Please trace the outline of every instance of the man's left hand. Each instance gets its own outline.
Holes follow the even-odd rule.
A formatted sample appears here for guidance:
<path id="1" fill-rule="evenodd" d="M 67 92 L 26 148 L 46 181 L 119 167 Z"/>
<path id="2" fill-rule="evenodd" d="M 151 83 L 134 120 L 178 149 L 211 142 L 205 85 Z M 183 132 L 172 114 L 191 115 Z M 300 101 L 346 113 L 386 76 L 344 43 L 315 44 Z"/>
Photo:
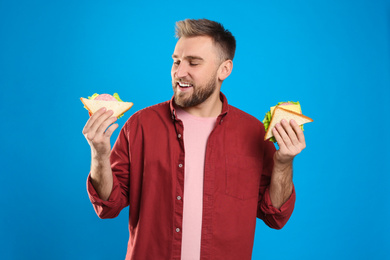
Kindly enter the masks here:
<path id="1" fill-rule="evenodd" d="M 276 140 L 279 146 L 279 150 L 275 151 L 274 159 L 275 163 L 283 164 L 287 164 L 292 163 L 294 157 L 302 151 L 306 147 L 305 138 L 302 130 L 298 124 L 294 120 L 290 120 L 290 123 L 283 119 L 280 123 L 276 124 L 272 130 Z"/>

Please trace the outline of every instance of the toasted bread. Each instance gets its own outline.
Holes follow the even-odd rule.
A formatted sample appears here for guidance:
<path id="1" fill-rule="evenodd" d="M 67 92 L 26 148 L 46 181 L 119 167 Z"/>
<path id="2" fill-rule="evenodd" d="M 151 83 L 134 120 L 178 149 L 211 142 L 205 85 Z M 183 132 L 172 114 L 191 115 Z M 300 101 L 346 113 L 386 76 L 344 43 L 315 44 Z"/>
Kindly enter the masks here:
<path id="1" fill-rule="evenodd" d="M 112 110 L 114 112 L 113 117 L 117 117 L 121 115 L 130 109 L 133 105 L 133 103 L 131 102 L 110 101 L 98 100 L 92 100 L 84 98 L 80 98 L 82 103 L 84 104 L 88 111 L 92 114 L 94 113 L 101 108 L 104 107 L 108 110 Z"/>
<path id="2" fill-rule="evenodd" d="M 292 118 L 298 125 L 302 125 L 306 123 L 313 122 L 313 119 L 310 118 L 301 114 L 284 108 L 284 106 L 277 106 L 274 110 L 273 113 L 271 120 L 264 138 L 265 141 L 273 136 L 272 130 L 278 122 L 279 124 L 283 118 L 289 122 Z"/>

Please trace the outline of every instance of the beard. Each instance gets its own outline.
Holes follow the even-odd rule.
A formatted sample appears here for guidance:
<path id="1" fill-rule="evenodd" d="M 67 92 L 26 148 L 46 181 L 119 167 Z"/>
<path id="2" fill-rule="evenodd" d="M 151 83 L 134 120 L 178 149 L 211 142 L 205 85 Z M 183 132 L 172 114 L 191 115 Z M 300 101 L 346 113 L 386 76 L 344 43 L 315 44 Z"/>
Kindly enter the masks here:
<path id="1" fill-rule="evenodd" d="M 186 98 L 187 93 L 179 93 L 177 90 L 177 81 L 172 82 L 174 93 L 174 100 L 176 104 L 180 107 L 185 108 L 197 106 L 205 101 L 213 94 L 216 89 L 216 73 L 215 73 L 206 84 L 205 86 L 198 86 L 194 85 L 192 86 L 193 90 L 193 92 L 190 96 Z"/>

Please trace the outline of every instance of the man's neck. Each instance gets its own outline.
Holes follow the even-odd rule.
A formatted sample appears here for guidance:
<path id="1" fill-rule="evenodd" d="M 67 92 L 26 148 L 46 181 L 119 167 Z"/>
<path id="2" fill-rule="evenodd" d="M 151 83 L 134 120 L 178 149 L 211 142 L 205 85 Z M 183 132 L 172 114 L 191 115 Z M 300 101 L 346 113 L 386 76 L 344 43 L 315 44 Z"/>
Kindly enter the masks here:
<path id="1" fill-rule="evenodd" d="M 215 91 L 209 98 L 202 103 L 196 106 L 184 108 L 182 109 L 193 116 L 202 117 L 218 117 L 218 116 L 222 111 L 222 102 L 220 98 L 220 91 Z"/>

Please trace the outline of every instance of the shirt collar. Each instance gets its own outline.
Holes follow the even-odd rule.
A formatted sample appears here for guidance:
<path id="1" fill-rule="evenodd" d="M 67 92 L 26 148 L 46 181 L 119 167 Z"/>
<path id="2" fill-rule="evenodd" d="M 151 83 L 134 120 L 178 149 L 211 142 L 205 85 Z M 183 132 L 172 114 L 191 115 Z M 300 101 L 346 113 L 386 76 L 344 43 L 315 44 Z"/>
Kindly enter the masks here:
<path id="1" fill-rule="evenodd" d="M 222 102 L 222 111 L 221 113 L 217 118 L 218 123 L 220 123 L 222 122 L 222 118 L 228 113 L 229 109 L 229 108 L 226 96 L 221 92 L 220 93 L 220 98 Z M 170 103 L 170 107 L 171 115 L 173 120 L 176 120 L 177 117 L 175 108 L 174 104 L 174 96 L 172 96 L 172 97 L 169 103 Z"/>

